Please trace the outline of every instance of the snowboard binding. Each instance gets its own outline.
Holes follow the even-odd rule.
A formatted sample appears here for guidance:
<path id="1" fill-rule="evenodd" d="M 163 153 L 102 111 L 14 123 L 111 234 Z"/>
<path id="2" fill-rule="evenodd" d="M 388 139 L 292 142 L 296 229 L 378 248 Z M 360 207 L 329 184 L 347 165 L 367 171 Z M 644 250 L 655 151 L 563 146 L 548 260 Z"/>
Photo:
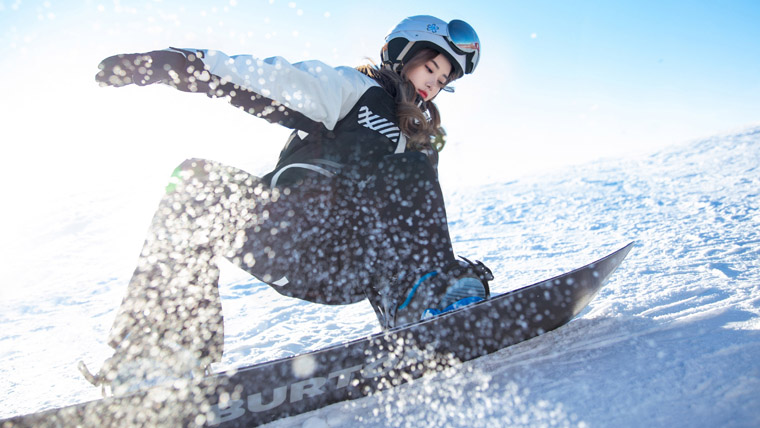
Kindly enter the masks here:
<path id="1" fill-rule="evenodd" d="M 491 270 L 478 260 L 474 262 L 460 255 L 461 260 L 454 260 L 439 271 L 431 271 L 419 278 L 404 294 L 400 294 L 398 288 L 394 290 L 387 287 L 375 287 L 373 295 L 368 295 L 370 301 L 383 328 L 386 329 L 414 322 L 471 304 L 491 297 L 489 283 L 494 277 Z"/>

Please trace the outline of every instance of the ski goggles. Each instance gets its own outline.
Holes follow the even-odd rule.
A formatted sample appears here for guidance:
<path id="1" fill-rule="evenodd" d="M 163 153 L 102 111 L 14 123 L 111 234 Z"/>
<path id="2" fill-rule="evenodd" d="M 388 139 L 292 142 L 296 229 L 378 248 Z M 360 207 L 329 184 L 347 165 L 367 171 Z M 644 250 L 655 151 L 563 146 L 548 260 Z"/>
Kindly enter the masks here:
<path id="1" fill-rule="evenodd" d="M 469 74 L 473 72 L 479 62 L 480 50 L 480 42 L 476 32 L 469 24 L 461 20 L 456 19 L 449 22 L 447 26 L 447 33 L 444 37 L 447 41 L 452 49 L 459 54 L 465 56 L 466 62 L 465 74 Z"/>

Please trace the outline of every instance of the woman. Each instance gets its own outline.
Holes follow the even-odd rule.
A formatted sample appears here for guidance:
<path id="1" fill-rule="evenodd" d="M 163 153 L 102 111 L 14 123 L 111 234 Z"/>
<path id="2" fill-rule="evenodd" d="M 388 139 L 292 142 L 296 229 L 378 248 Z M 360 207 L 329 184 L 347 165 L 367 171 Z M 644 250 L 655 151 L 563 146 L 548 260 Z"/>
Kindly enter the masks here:
<path id="1" fill-rule="evenodd" d="M 436 168 L 439 148 L 443 145 L 439 114 L 432 100 L 456 78 L 473 72 L 479 60 L 479 42 L 474 29 L 462 21 L 445 22 L 430 16 L 416 16 L 405 19 L 389 33 L 382 48 L 382 67 L 333 68 L 316 61 L 291 64 L 279 57 L 264 60 L 204 50 L 170 49 L 142 54 L 117 55 L 103 60 L 96 80 L 105 86 L 168 84 L 181 90 L 221 97 L 254 116 L 294 129 L 274 170 L 260 179 L 238 169 L 199 159 L 187 160 L 176 169 L 157 212 L 108 341 L 116 351 L 98 375 L 89 379 L 95 383 L 114 383 L 121 366 L 147 358 L 163 360 L 180 352 L 192 356 L 191 370 L 222 359 L 223 325 L 214 258 L 222 255 L 282 294 L 324 304 L 349 304 L 368 298 L 384 329 L 419 320 L 425 310 L 435 313 L 464 298 L 487 299 L 490 271 L 479 263 L 457 261 L 452 250 Z"/>

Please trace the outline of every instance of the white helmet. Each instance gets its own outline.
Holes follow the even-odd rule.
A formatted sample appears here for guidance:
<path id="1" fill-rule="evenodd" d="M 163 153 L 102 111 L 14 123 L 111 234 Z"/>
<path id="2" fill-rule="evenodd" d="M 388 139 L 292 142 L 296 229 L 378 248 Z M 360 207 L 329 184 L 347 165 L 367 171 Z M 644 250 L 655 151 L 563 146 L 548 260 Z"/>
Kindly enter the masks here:
<path id="1" fill-rule="evenodd" d="M 466 22 L 459 20 L 453 20 L 448 23 L 432 16 L 420 15 L 406 18 L 388 33 L 386 37 L 386 43 L 381 52 L 382 63 L 394 70 L 399 71 L 407 60 L 413 57 L 415 53 L 421 49 L 428 48 L 433 49 L 445 55 L 449 60 L 460 76 L 472 73 L 478 64 L 480 55 L 480 42 L 475 30 Z"/>

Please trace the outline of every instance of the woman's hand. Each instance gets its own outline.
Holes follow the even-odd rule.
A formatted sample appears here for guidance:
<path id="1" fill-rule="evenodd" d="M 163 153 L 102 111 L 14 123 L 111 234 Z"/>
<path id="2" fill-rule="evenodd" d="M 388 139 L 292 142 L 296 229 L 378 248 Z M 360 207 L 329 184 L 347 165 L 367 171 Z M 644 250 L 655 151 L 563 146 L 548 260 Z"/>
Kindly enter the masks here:
<path id="1" fill-rule="evenodd" d="M 121 54 L 106 58 L 98 66 L 100 70 L 96 75 L 96 80 L 102 86 L 110 86 L 119 87 L 128 85 L 133 83 L 142 86 L 157 83 L 165 83 L 176 87 L 188 78 L 187 62 L 185 56 L 176 52 L 163 50 L 145 53 Z"/>

